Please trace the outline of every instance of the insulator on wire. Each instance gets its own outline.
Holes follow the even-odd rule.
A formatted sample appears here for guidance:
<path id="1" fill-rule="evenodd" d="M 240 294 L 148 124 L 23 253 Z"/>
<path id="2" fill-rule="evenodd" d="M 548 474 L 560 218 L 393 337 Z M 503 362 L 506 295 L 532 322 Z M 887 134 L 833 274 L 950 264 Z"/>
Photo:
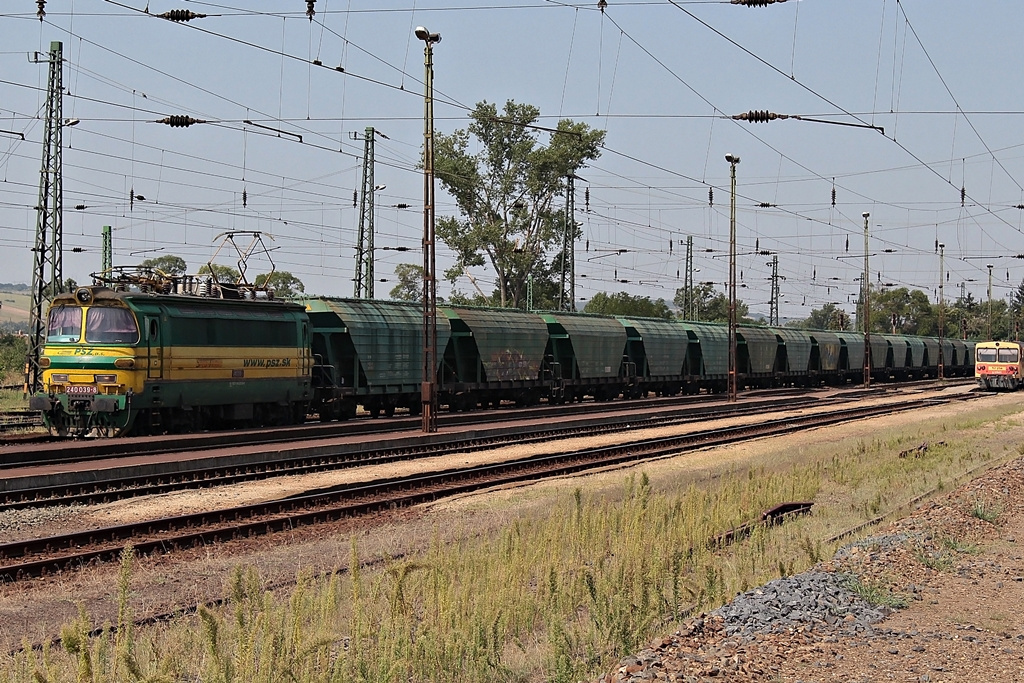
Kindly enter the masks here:
<path id="1" fill-rule="evenodd" d="M 762 7 L 778 3 L 786 2 L 786 0 L 730 0 L 730 4 L 754 7 Z"/>
<path id="2" fill-rule="evenodd" d="M 760 208 L 777 208 L 777 204 L 770 203 L 766 202 L 762 202 L 758 204 L 759 209 Z"/>
<path id="3" fill-rule="evenodd" d="M 816 280 L 816 267 L 814 267 L 812 271 L 812 280 Z"/>
<path id="4" fill-rule="evenodd" d="M 831 203 L 832 207 L 836 207 L 836 189 L 834 185 L 833 186 L 831 192 Z"/>
<path id="5" fill-rule="evenodd" d="M 772 254 L 773 253 L 769 250 L 759 250 L 757 255 L 767 256 Z"/>
<path id="6" fill-rule="evenodd" d="M 673 241 L 671 238 L 669 241 L 669 254 L 671 255 L 673 252 Z"/>
<path id="7" fill-rule="evenodd" d="M 1019 204 L 1012 207 L 1019 209 L 1024 210 L 1024 204 Z"/>
<path id="8" fill-rule="evenodd" d="M 759 238 L 756 238 L 755 241 L 755 251 L 759 251 L 760 250 L 759 245 Z"/>
<path id="9" fill-rule="evenodd" d="M 186 115 L 171 115 L 155 122 L 168 125 L 172 127 L 188 127 L 194 124 L 205 123 L 208 121 L 196 119 Z"/>
<path id="10" fill-rule="evenodd" d="M 765 110 L 752 110 L 730 117 L 735 120 L 743 120 L 752 123 L 763 123 L 774 120 L 784 120 L 790 118 L 790 115 L 779 114 Z"/>
<path id="11" fill-rule="evenodd" d="M 307 9 L 306 10 L 306 15 L 311 22 L 315 13 L 314 7 L 316 0 L 306 0 Z"/>
<path id="12" fill-rule="evenodd" d="M 708 193 L 709 201 L 709 206 L 714 206 L 714 196 L 713 187 L 709 187 Z"/>
<path id="13" fill-rule="evenodd" d="M 135 197 L 134 190 L 133 186 L 132 186 L 129 193 L 129 198 L 130 210 L 133 210 L 134 200 Z"/>
<path id="14" fill-rule="evenodd" d="M 585 209 L 588 213 L 590 210 L 590 190 L 589 185 L 585 190 Z"/>
<path id="15" fill-rule="evenodd" d="M 207 14 L 196 13 L 187 9 L 173 9 L 156 16 L 175 22 L 187 22 L 199 18 L 206 18 Z"/>
<path id="16" fill-rule="evenodd" d="M 358 201 L 358 190 L 353 190 L 353 205 L 352 203 L 353 208 L 357 207 Z"/>
<path id="17" fill-rule="evenodd" d="M 960 191 L 961 205 L 963 208 L 965 205 L 965 199 L 966 195 L 965 188 L 963 185 Z"/>
<path id="18" fill-rule="evenodd" d="M 849 252 L 849 237 L 847 234 L 846 238 L 845 251 L 848 252 Z"/>
<path id="19" fill-rule="evenodd" d="M 242 202 L 243 208 L 247 208 L 247 191 L 244 187 L 243 189 L 242 196 Z"/>
<path id="20" fill-rule="evenodd" d="M 45 9 L 46 0 L 37 0 L 37 16 L 41 22 L 46 14 Z"/>
<path id="21" fill-rule="evenodd" d="M 589 253 L 589 240 L 588 238 L 585 242 L 585 252 Z"/>
<path id="22" fill-rule="evenodd" d="M 939 243 L 937 238 L 936 237 L 935 244 L 935 253 L 938 253 L 939 249 Z"/>
<path id="23" fill-rule="evenodd" d="M 607 6 L 607 1 L 605 0 L 598 0 L 598 1 L 597 5 L 602 14 L 604 13 Z"/>

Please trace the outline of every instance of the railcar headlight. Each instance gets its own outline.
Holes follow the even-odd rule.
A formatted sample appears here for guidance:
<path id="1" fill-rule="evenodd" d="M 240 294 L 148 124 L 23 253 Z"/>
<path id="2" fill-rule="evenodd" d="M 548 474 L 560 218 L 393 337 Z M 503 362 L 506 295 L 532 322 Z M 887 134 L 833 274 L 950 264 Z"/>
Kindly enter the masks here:
<path id="1" fill-rule="evenodd" d="M 69 378 L 68 374 L 52 374 L 51 377 L 51 381 L 54 382 L 64 383 L 68 382 Z"/>
<path id="2" fill-rule="evenodd" d="M 44 357 L 40 357 L 38 364 L 40 368 L 47 368 L 51 365 L 51 361 L 48 357 L 42 356 Z"/>
<path id="3" fill-rule="evenodd" d="M 94 375 L 94 381 L 97 383 L 116 383 L 117 379 L 116 375 L 112 374 L 104 374 L 100 375 Z"/>
<path id="4" fill-rule="evenodd" d="M 120 358 L 114 361 L 114 366 L 119 369 L 129 369 L 134 368 L 135 364 L 135 358 Z"/>

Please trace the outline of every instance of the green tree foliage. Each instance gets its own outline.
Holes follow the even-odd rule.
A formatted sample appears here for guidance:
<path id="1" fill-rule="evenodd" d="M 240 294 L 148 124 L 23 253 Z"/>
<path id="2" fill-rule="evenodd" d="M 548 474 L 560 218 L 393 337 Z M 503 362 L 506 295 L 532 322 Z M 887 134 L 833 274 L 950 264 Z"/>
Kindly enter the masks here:
<path id="1" fill-rule="evenodd" d="M 25 362 L 28 350 L 27 337 L 8 334 L 0 334 L 0 384 L 8 384 L 23 378 Z"/>
<path id="2" fill-rule="evenodd" d="M 807 319 L 791 321 L 786 326 L 804 329 L 831 330 L 849 330 L 851 323 L 847 314 L 832 303 L 827 303 L 820 309 L 813 309 Z"/>
<path id="3" fill-rule="evenodd" d="M 653 300 L 649 297 L 631 295 L 625 292 L 621 292 L 611 295 L 600 291 L 585 305 L 584 312 L 608 315 L 645 317 L 669 319 L 674 318 L 673 313 L 664 299 Z"/>
<path id="4" fill-rule="evenodd" d="M 234 284 L 240 280 L 240 275 L 239 271 L 231 267 L 218 264 L 204 264 L 199 270 L 199 274 L 204 274 L 212 272 L 218 282 Z"/>
<path id="5" fill-rule="evenodd" d="M 158 257 L 144 260 L 139 266 L 152 268 L 160 271 L 167 275 L 172 276 L 182 275 L 187 272 L 187 265 L 185 260 L 179 256 L 171 255 L 165 255 Z"/>
<path id="6" fill-rule="evenodd" d="M 255 285 L 261 287 L 266 285 L 273 289 L 276 297 L 285 298 L 295 298 L 305 291 L 303 282 L 288 271 L 275 271 L 270 274 L 259 274 L 255 279 Z"/>
<path id="7" fill-rule="evenodd" d="M 727 293 L 719 293 L 715 291 L 713 283 L 704 282 L 695 284 L 692 290 L 692 300 L 688 293 L 688 288 L 684 287 L 677 289 L 674 299 L 675 305 L 679 308 L 684 319 L 692 318 L 697 321 L 714 322 L 729 322 L 729 299 Z M 736 316 L 738 322 L 750 322 L 747 318 L 749 307 L 738 298 L 736 304 Z M 690 315 L 686 305 L 692 301 L 696 309 L 696 315 Z"/>
<path id="8" fill-rule="evenodd" d="M 936 335 L 938 331 L 937 314 L 929 300 L 928 295 L 920 290 L 910 290 L 906 287 L 873 289 L 870 296 L 872 331 L 888 333 L 919 335 Z"/>
<path id="9" fill-rule="evenodd" d="M 500 114 L 495 104 L 480 102 L 471 113 L 468 129 L 437 136 L 434 155 L 435 173 L 445 190 L 454 197 L 460 214 L 438 219 L 436 236 L 455 252 L 457 263 L 444 274 L 452 283 L 472 267 L 490 266 L 496 280 L 493 302 L 502 306 L 521 306 L 525 301 L 529 276 L 533 276 L 536 308 L 538 290 L 551 280 L 553 269 L 548 254 L 560 249 L 565 225 L 565 211 L 554 202 L 564 194 L 567 176 L 599 156 L 605 133 L 563 118 L 557 125 L 558 133 L 552 133 L 547 146 L 540 144 L 534 125 L 540 114 L 539 108 L 509 100 Z M 574 237 L 580 236 L 575 225 L 571 227 Z"/>
<path id="10" fill-rule="evenodd" d="M 402 263 L 395 266 L 395 272 L 398 282 L 391 290 L 389 294 L 392 299 L 404 301 L 419 302 L 422 298 L 422 286 L 423 270 L 422 266 L 412 264 Z"/>

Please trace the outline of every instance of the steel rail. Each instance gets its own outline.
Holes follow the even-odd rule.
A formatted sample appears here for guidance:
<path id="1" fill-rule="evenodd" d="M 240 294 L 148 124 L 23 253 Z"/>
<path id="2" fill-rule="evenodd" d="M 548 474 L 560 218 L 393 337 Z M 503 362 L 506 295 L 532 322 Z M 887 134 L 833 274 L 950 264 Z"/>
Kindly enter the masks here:
<path id="1" fill-rule="evenodd" d="M 502 435 L 484 436 L 363 451 L 341 446 L 316 446 L 288 452 L 273 448 L 274 457 L 257 462 L 252 461 L 213 466 L 197 461 L 194 469 L 157 474 L 104 476 L 99 472 L 80 482 L 37 486 L 29 488 L 10 488 L 0 492 L 0 511 L 46 506 L 86 504 L 192 488 L 204 488 L 287 475 L 304 474 L 357 466 L 364 466 L 433 456 L 453 451 L 474 452 L 507 443 L 532 443 L 579 436 L 675 425 L 765 411 L 765 402 L 692 408 L 683 413 L 678 412 L 632 417 L 627 424 L 576 425 L 560 428 L 548 426 L 542 429 L 529 425 Z M 778 409 L 795 409 L 821 403 L 818 398 L 797 398 Z"/>
<path id="2" fill-rule="evenodd" d="M 879 406 L 862 406 L 829 413 L 795 417 L 614 446 L 579 450 L 563 454 L 535 456 L 494 464 L 446 470 L 326 488 L 270 502 L 128 524 L 0 545 L 0 580 L 13 581 L 68 570 L 92 562 L 117 558 L 125 542 L 130 542 L 138 554 L 147 554 L 287 530 L 421 503 L 491 487 L 567 475 L 602 467 L 617 466 L 643 459 L 661 458 L 694 449 L 721 446 L 749 439 L 782 434 L 945 403 L 971 396 L 911 400 Z M 10 561 L 32 556 L 20 562 Z"/>

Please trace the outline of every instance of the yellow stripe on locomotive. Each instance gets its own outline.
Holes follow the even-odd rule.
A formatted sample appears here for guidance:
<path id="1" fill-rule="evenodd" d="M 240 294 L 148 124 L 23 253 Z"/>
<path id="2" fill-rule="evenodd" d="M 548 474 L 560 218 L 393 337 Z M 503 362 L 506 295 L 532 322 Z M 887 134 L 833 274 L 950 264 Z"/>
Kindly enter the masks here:
<path id="1" fill-rule="evenodd" d="M 228 301 L 136 292 L 118 292 L 102 287 L 84 287 L 55 298 L 49 311 L 46 343 L 40 363 L 44 393 L 33 396 L 29 406 L 42 411 L 46 425 L 57 434 L 118 434 L 134 430 L 195 429 L 224 422 L 287 423 L 302 422 L 311 394 L 311 358 L 308 346 L 308 322 L 301 306 L 279 302 Z M 140 414 L 147 425 L 139 427 Z"/>

